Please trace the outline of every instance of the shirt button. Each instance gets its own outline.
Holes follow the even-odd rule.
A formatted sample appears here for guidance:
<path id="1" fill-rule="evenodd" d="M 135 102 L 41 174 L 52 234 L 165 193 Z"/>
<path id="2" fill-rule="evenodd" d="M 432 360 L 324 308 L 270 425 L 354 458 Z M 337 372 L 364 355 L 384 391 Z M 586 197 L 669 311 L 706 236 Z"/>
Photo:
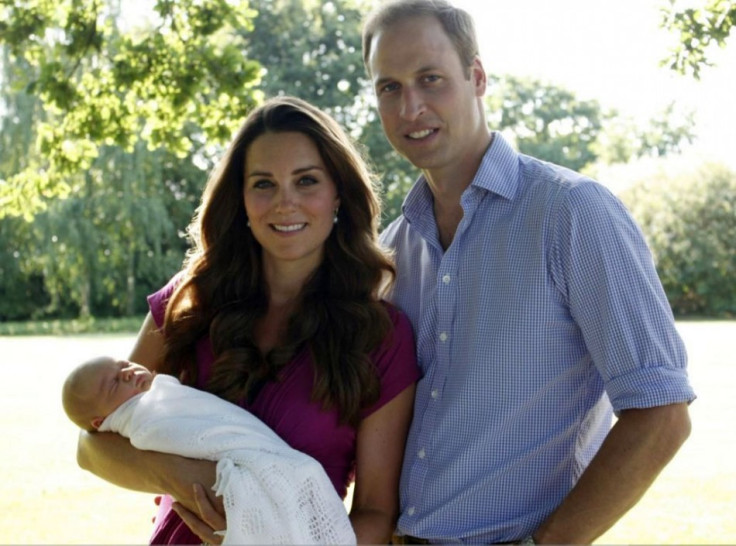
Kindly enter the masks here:
<path id="1" fill-rule="evenodd" d="M 437 399 L 439 396 L 439 390 L 437 389 L 433 389 L 431 393 L 431 397 L 434 399 Z"/>
<path id="2" fill-rule="evenodd" d="M 440 341 L 445 342 L 446 342 L 448 338 L 448 334 L 446 332 L 442 332 L 439 337 Z"/>
<path id="3" fill-rule="evenodd" d="M 442 277 L 443 284 L 449 284 L 451 281 L 451 276 L 447 274 Z"/>
<path id="4" fill-rule="evenodd" d="M 418 453 L 418 457 L 421 459 L 423 459 L 426 457 L 426 453 L 424 449 L 422 449 L 424 448 L 420 449 Z"/>
<path id="5" fill-rule="evenodd" d="M 415 512 L 415 507 L 412 506 L 407 509 L 407 513 L 409 516 L 413 516 Z"/>

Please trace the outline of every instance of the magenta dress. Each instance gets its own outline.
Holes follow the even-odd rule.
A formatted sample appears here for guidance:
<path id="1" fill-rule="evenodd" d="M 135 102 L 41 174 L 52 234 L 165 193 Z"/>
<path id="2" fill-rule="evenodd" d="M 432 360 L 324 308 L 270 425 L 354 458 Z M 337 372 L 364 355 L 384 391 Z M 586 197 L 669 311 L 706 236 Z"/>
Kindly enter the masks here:
<path id="1" fill-rule="evenodd" d="M 320 404 L 310 401 L 314 372 L 311 360 L 307 351 L 300 351 L 280 373 L 278 382 L 269 382 L 261 390 L 252 404 L 241 405 L 262 420 L 292 447 L 311 456 L 321 463 L 340 497 L 344 498 L 353 479 L 355 464 L 356 430 L 350 426 L 338 424 L 337 411 L 322 411 Z M 381 393 L 379 400 L 372 406 L 363 411 L 362 416 L 367 417 L 420 378 L 420 372 L 416 362 L 413 330 L 406 315 L 388 305 L 389 313 L 394 324 L 393 334 L 372 355 L 380 377 Z M 172 499 L 166 494 L 161 500 L 154 522 L 154 529 L 150 544 L 201 544 L 201 540 L 188 528 L 171 508 Z M 165 287 L 147 298 L 156 325 L 162 326 L 167 302 L 176 284 L 176 276 Z M 209 338 L 202 338 L 196 346 L 199 371 L 198 388 L 202 388 L 210 375 L 213 357 Z"/>

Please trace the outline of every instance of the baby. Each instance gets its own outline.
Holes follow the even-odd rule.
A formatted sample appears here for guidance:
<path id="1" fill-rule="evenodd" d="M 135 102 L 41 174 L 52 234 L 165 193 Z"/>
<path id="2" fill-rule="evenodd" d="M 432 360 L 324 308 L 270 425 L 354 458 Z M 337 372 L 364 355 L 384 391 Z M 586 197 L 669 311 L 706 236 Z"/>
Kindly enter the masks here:
<path id="1" fill-rule="evenodd" d="M 88 431 L 112 431 L 128 438 L 137 449 L 170 453 L 192 458 L 217 461 L 215 491 L 218 496 L 223 496 L 228 528 L 224 533 L 224 544 L 355 544 L 356 539 L 344 505 L 320 463 L 305 454 L 293 449 L 253 414 L 212 394 L 183 385 L 173 376 L 153 373 L 142 365 L 107 357 L 100 357 L 81 364 L 72 371 L 63 385 L 62 400 L 65 411 L 72 421 Z"/>
<path id="2" fill-rule="evenodd" d="M 64 409 L 69 418 L 79 427 L 89 431 L 97 430 L 107 416 L 131 398 L 150 389 L 155 374 L 139 364 L 123 361 L 118 361 L 109 357 L 100 357 L 81 364 L 72 371 L 65 381 L 62 392 L 62 401 Z"/>

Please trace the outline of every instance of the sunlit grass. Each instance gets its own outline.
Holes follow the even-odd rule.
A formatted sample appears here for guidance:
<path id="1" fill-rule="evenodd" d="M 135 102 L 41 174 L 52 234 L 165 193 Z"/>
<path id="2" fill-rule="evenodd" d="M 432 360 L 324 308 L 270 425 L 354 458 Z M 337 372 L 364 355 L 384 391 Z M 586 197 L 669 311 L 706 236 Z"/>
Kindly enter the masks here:
<path id="1" fill-rule="evenodd" d="M 92 334 L 126 333 L 136 333 L 142 324 L 143 316 L 134 316 L 136 317 L 108 318 L 67 319 L 18 322 L 0 322 L 0 336 L 29 336 Z"/>
<path id="2" fill-rule="evenodd" d="M 3 451 L 3 493 L 0 497 L 0 544 L 139 544 L 148 541 L 154 508 L 152 495 L 130 492 L 108 484 L 78 468 L 75 461 L 76 429 L 63 414 L 59 400 L 61 382 L 72 366 L 85 359 L 102 354 L 127 356 L 134 338 L 132 334 L 99 336 L 0 337 L 3 373 L 0 389 L 0 427 L 6 440 Z M 736 451 L 736 398 L 732 395 L 736 377 L 732 348 L 736 334 L 736 322 L 682 322 L 677 324 L 688 347 L 692 380 L 699 397 L 691 407 L 693 430 L 691 437 L 640 503 L 600 540 L 599 544 L 736 544 L 736 466 L 733 455 Z"/>

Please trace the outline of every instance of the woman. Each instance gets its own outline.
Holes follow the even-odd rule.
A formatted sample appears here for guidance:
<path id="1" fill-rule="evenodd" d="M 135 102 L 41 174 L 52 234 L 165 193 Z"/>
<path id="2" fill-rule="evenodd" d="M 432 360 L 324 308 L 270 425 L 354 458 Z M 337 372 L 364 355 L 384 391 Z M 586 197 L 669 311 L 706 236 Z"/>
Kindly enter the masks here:
<path id="1" fill-rule="evenodd" d="M 385 543 L 390 539 L 398 511 L 398 480 L 418 372 L 415 359 L 413 335 L 407 318 L 378 298 L 393 279 L 393 265 L 377 244 L 378 203 L 367 168 L 339 125 L 323 112 L 296 98 L 277 98 L 251 112 L 205 189 L 201 206 L 189 230 L 194 246 L 182 271 L 163 289 L 149 297 L 150 310 L 129 359 L 156 371 L 178 376 L 182 382 L 214 393 L 256 414 L 291 446 L 319 460 L 342 498 L 354 476 L 355 484 L 350 519 L 359 543 Z M 160 506 L 151 543 L 219 543 L 224 518 L 210 508 L 218 503 L 209 489 L 215 479 L 213 463 L 134 449 L 127 440 L 113 433 L 81 434 L 78 457 L 81 466 L 114 483 L 136 490 L 167 493 Z"/>

